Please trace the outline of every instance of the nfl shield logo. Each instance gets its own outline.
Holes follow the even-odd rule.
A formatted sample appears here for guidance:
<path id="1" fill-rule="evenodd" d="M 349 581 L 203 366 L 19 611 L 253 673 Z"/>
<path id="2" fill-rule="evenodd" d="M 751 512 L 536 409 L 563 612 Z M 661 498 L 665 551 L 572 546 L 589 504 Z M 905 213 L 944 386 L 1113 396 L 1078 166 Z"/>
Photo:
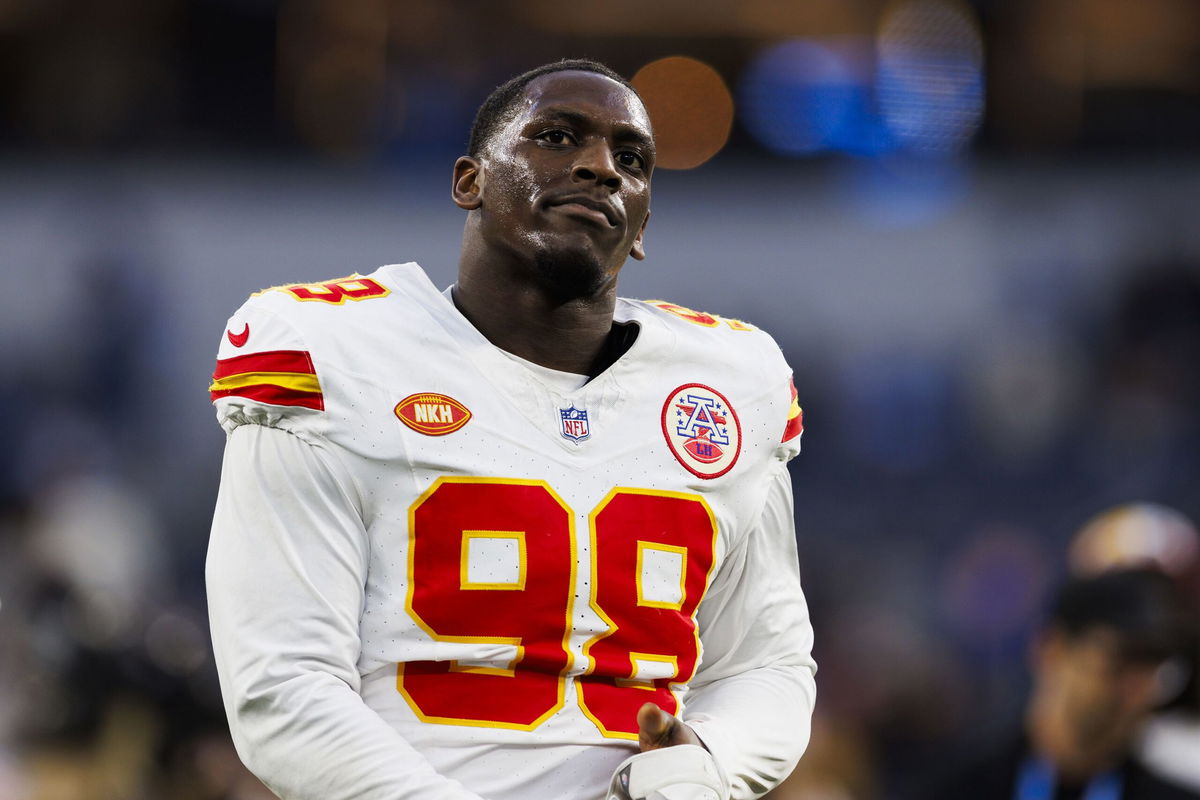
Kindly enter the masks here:
<path id="1" fill-rule="evenodd" d="M 578 409 L 573 406 L 568 409 L 560 409 L 561 425 L 561 434 L 566 438 L 578 442 L 590 438 L 590 429 L 587 411 Z"/>

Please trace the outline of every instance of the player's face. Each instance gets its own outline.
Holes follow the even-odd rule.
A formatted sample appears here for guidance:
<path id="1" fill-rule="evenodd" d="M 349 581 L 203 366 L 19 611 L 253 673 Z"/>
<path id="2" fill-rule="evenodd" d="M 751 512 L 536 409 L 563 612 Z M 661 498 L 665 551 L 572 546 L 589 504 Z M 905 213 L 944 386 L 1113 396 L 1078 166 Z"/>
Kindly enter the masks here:
<path id="1" fill-rule="evenodd" d="M 566 71 L 541 76 L 530 83 L 510 120 L 492 138 L 479 163 L 480 230 L 488 245 L 505 249 L 531 265 L 538 280 L 564 299 L 592 296 L 611 286 L 628 255 L 643 259 L 642 239 L 649 211 L 654 153 L 650 121 L 639 98 L 625 86 L 604 76 L 588 72 Z"/>

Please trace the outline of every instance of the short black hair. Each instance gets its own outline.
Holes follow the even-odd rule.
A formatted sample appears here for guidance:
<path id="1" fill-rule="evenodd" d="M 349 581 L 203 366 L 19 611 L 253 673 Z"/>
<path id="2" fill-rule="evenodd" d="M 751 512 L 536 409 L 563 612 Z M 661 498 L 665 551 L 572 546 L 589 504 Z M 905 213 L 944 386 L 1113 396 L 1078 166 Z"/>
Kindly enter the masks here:
<path id="1" fill-rule="evenodd" d="M 1096 628 L 1108 628 L 1118 635 L 1123 656 L 1131 661 L 1151 661 L 1162 660 L 1177 654 L 1182 644 L 1183 623 L 1182 609 L 1170 579 L 1157 570 L 1138 568 L 1112 570 L 1091 576 L 1070 578 L 1060 589 L 1054 599 L 1050 615 L 1050 624 L 1074 638 Z"/>
<path id="2" fill-rule="evenodd" d="M 522 73 L 500 85 L 491 92 L 478 109 L 471 129 L 468 147 L 468 155 L 477 159 L 491 137 L 504 122 L 508 112 L 530 82 L 543 75 L 565 71 L 581 71 L 599 74 L 618 82 L 638 94 L 632 84 L 614 70 L 601 62 L 588 59 L 566 59 L 545 64 Z"/>

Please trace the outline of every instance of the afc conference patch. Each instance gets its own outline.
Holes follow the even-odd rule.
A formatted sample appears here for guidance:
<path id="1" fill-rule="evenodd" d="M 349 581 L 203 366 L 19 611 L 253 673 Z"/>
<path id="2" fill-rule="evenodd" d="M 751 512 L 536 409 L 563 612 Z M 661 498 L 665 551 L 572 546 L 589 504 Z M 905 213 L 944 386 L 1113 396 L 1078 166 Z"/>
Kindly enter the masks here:
<path id="1" fill-rule="evenodd" d="M 703 479 L 713 479 L 725 474 L 734 466 L 740 454 L 741 438 L 740 420 L 728 400 L 718 391 L 702 384 L 693 383 L 677 387 L 668 396 L 662 409 L 662 430 L 668 446 L 675 457 L 686 470 Z"/>
<path id="2" fill-rule="evenodd" d="M 566 409 L 559 409 L 561 425 L 560 431 L 562 436 L 573 441 L 580 442 L 590 438 L 590 427 L 587 411 L 573 407 Z"/>

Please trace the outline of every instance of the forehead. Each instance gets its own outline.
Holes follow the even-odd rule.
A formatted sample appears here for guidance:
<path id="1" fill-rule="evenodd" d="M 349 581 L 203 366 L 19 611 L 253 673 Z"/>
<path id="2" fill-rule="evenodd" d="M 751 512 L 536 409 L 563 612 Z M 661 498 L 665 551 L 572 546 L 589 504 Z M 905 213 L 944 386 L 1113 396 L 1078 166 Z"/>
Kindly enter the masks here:
<path id="1" fill-rule="evenodd" d="M 523 99 L 517 103 L 517 119 L 526 119 L 559 111 L 565 111 L 584 116 L 597 123 L 605 123 L 637 129 L 648 136 L 652 134 L 648 115 L 639 97 L 628 87 L 601 74 L 583 71 L 561 71 L 540 76 L 529 83 L 525 88 Z"/>

